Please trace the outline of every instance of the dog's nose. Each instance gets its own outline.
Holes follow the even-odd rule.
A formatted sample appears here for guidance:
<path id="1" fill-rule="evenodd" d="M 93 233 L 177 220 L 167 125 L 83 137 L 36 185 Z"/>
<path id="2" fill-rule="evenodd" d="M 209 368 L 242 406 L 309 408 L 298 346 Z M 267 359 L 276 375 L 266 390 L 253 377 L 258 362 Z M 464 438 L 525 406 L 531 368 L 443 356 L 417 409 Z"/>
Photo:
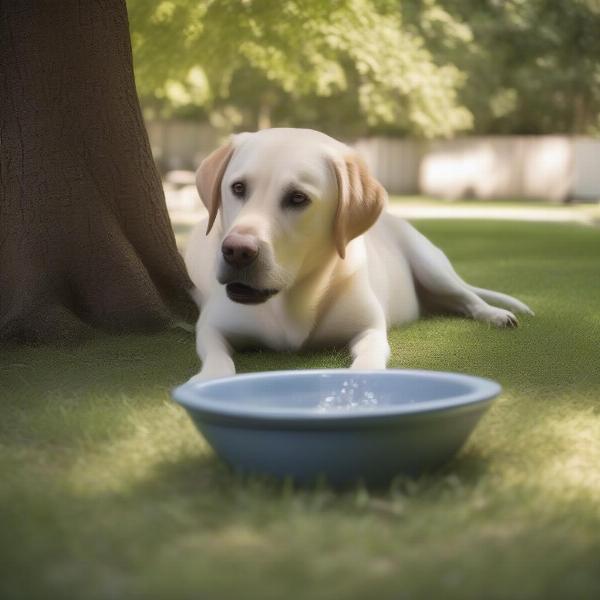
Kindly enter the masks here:
<path id="1" fill-rule="evenodd" d="M 222 253 L 225 261 L 233 267 L 240 268 L 250 265 L 256 258 L 258 254 L 258 245 L 257 240 L 253 235 L 238 233 L 230 233 L 224 240 L 222 244 Z"/>

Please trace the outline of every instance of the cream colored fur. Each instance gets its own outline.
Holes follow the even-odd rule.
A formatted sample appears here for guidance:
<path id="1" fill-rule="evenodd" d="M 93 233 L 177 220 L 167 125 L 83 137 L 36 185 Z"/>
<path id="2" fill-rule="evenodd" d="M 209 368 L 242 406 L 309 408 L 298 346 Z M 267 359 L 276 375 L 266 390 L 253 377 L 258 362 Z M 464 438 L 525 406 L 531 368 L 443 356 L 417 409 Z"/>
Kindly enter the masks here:
<path id="1" fill-rule="evenodd" d="M 317 131 L 298 129 L 272 129 L 236 135 L 204 161 L 196 174 L 199 192 L 209 214 L 192 232 L 184 259 L 195 287 L 194 295 L 201 312 L 196 328 L 197 351 L 203 368 L 193 379 L 202 380 L 235 374 L 232 350 L 251 344 L 281 350 L 348 344 L 353 357 L 352 368 L 385 369 L 390 353 L 386 330 L 418 319 L 425 307 L 468 316 L 500 327 L 517 325 L 517 319 L 511 311 L 532 313 L 525 304 L 507 295 L 467 285 L 455 272 L 445 255 L 409 224 L 385 211 L 386 193 L 351 148 Z M 251 235 L 260 243 L 259 261 L 242 277 L 243 283 L 259 289 L 275 289 L 279 292 L 262 304 L 248 305 L 231 301 L 218 277 L 232 279 L 231 273 L 223 275 L 222 241 L 231 231 Z M 285 194 L 294 189 L 306 194 L 312 202 L 301 209 L 284 206 Z M 235 181 L 244 181 L 248 192 L 243 199 L 237 198 L 230 188 Z M 498 302 L 508 308 L 492 306 L 485 300 Z"/>

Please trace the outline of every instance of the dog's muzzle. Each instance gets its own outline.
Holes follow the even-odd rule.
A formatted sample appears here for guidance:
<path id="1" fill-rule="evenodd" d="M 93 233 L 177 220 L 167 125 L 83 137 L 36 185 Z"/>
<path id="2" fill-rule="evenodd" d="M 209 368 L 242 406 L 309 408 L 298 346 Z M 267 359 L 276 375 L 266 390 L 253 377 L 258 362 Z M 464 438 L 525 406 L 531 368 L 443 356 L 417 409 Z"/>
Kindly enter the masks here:
<path id="1" fill-rule="evenodd" d="M 274 289 L 261 289 L 255 288 L 240 282 L 234 282 L 226 284 L 226 292 L 229 299 L 235 302 L 243 304 L 257 304 L 264 303 L 279 291 Z"/>
<path id="2" fill-rule="evenodd" d="M 234 231 L 225 237 L 221 246 L 222 260 L 217 279 L 220 283 L 225 285 L 228 298 L 235 302 L 243 304 L 257 304 L 264 303 L 279 291 L 267 283 L 264 276 L 269 269 L 272 259 L 268 248 L 261 244 L 254 235 Z"/>

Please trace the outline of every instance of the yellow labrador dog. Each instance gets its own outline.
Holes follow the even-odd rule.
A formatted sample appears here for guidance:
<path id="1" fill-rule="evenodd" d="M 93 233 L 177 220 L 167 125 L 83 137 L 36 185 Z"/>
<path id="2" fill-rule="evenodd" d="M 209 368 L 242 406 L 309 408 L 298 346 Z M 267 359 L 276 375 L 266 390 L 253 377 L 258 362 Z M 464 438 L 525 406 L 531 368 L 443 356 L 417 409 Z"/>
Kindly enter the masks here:
<path id="1" fill-rule="evenodd" d="M 424 310 L 456 313 L 501 327 L 517 325 L 513 312 L 487 303 L 496 302 L 516 312 L 532 313 L 526 305 L 509 295 L 470 286 L 457 275 L 446 256 L 408 223 L 386 212 L 387 193 L 371 175 L 354 150 L 324 134 L 306 129 L 277 128 L 236 135 L 202 162 L 196 177 L 199 193 L 208 210 L 208 217 L 193 230 L 186 252 L 186 266 L 195 285 L 194 295 L 201 312 L 196 328 L 196 345 L 203 369 L 192 380 L 203 380 L 236 374 L 231 350 L 250 344 L 281 350 L 349 344 L 355 369 L 384 369 L 390 353 L 386 329 L 416 320 Z"/>

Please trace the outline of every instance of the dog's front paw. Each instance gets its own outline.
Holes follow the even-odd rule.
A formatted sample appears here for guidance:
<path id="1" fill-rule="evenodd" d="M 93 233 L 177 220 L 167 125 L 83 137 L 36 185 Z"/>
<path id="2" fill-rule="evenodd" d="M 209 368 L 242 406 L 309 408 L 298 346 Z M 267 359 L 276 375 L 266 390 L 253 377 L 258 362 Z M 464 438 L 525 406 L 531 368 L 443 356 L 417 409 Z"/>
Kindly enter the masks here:
<path id="1" fill-rule="evenodd" d="M 372 356 L 359 356 L 354 359 L 351 365 L 351 369 L 358 370 L 386 370 L 386 362 L 385 358 L 380 358 Z"/>
<path id="2" fill-rule="evenodd" d="M 511 328 L 518 327 L 518 319 L 512 312 L 501 308 L 491 306 L 481 311 L 476 314 L 476 319 L 490 324 L 500 328 Z"/>
<path id="3" fill-rule="evenodd" d="M 202 383 L 202 382 L 210 380 L 215 378 L 206 373 L 200 372 L 195 375 L 189 378 L 187 382 L 188 383 Z"/>
<path id="4" fill-rule="evenodd" d="M 235 375 L 235 372 L 206 372 L 203 370 L 189 379 L 187 383 L 200 383 L 212 380 L 231 376 Z"/>
<path id="5" fill-rule="evenodd" d="M 228 360 L 203 366 L 202 370 L 197 374 L 191 377 L 188 381 L 188 383 L 199 383 L 207 381 L 231 376 L 235 375 L 235 368 L 232 361 Z"/>

